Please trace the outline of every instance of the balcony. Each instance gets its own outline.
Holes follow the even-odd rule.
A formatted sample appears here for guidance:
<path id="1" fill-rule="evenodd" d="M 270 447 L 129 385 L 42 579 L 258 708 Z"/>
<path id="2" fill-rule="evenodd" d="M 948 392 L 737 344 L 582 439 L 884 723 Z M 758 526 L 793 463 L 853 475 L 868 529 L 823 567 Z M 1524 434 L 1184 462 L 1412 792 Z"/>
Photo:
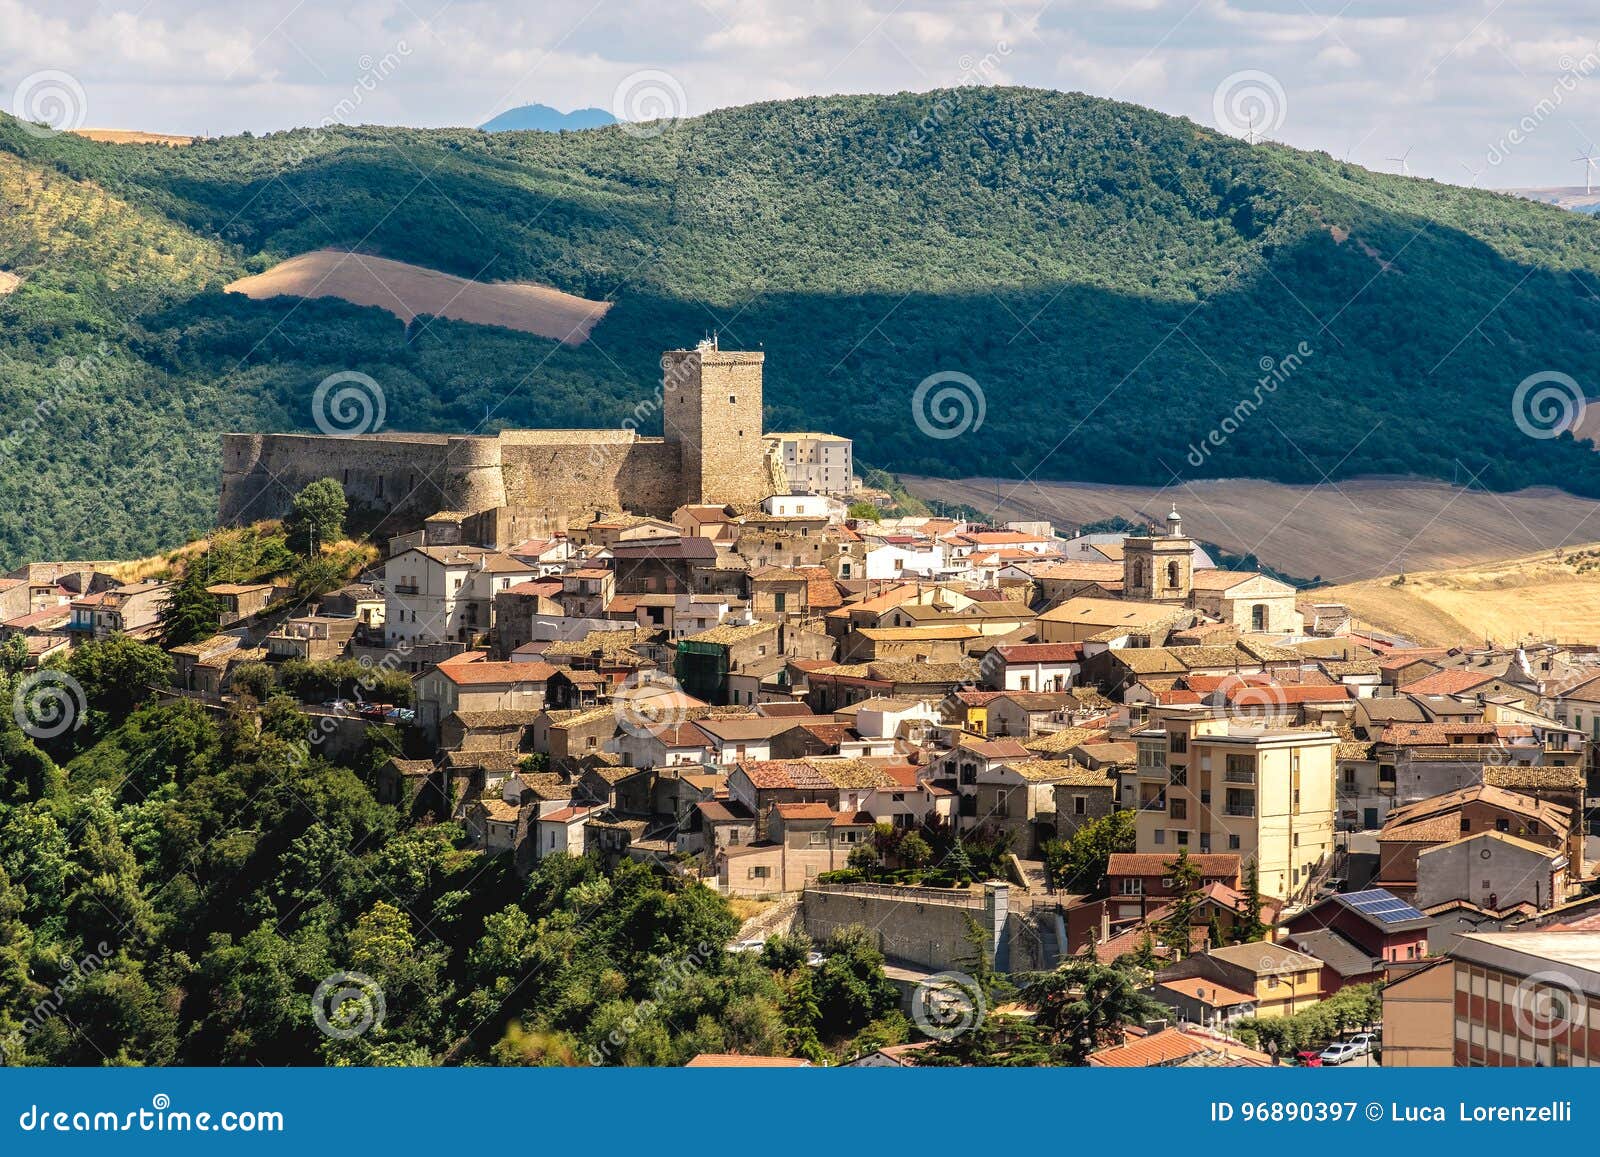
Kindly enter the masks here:
<path id="1" fill-rule="evenodd" d="M 1256 781 L 1256 773 L 1252 770 L 1230 770 L 1225 771 L 1223 778 L 1224 782 L 1254 785 Z"/>
<path id="2" fill-rule="evenodd" d="M 1223 814 L 1228 817 L 1243 818 L 1253 818 L 1255 815 L 1255 808 L 1251 805 L 1226 805 Z"/>
<path id="3" fill-rule="evenodd" d="M 419 588 L 417 584 L 396 583 L 390 589 L 395 595 L 404 596 L 416 596 L 419 592 Z"/>

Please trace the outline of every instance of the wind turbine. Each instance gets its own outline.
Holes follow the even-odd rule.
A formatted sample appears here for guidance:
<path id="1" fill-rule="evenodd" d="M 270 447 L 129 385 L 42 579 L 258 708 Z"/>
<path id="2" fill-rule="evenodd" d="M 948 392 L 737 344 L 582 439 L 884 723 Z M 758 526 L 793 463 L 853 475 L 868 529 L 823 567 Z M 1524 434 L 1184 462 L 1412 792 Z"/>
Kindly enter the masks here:
<path id="1" fill-rule="evenodd" d="M 1408 157 L 1414 146 L 1410 146 L 1401 156 L 1395 157 L 1388 157 L 1387 159 L 1397 163 L 1400 175 L 1404 176 L 1409 174 Z"/>
<path id="2" fill-rule="evenodd" d="M 1585 194 L 1593 194 L 1593 174 L 1597 166 L 1600 166 L 1600 158 L 1597 158 L 1592 147 L 1573 159 L 1574 162 L 1581 162 L 1585 164 Z"/>

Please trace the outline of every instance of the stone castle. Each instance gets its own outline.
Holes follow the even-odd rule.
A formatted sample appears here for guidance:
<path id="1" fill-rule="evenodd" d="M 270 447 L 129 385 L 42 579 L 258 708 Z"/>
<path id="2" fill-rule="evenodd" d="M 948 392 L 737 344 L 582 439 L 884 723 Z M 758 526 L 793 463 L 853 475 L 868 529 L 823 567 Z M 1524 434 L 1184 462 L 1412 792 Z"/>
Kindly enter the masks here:
<path id="1" fill-rule="evenodd" d="M 381 524 L 392 533 L 416 529 L 432 518 L 474 519 L 473 534 L 487 544 L 505 544 L 582 524 L 598 513 L 626 512 L 666 517 L 685 503 L 748 506 L 786 488 L 769 463 L 763 443 L 762 352 L 721 351 L 713 338 L 693 349 L 668 351 L 662 358 L 663 380 L 658 395 L 639 404 L 624 429 L 510 430 L 493 435 L 386 433 L 354 435 L 224 434 L 219 521 L 225 526 L 284 515 L 294 494 L 311 481 L 330 476 L 341 483 L 353 507 L 381 516 Z M 660 410 L 663 437 L 640 437 L 632 427 Z"/>

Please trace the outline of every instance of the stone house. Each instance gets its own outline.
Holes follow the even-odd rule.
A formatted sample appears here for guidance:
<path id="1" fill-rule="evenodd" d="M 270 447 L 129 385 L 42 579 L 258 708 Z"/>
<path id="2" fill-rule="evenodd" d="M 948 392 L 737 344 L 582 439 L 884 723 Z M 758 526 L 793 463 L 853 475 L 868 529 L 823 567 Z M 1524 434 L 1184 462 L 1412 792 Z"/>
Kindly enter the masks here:
<path id="1" fill-rule="evenodd" d="M 274 587 L 269 583 L 240 584 L 236 583 L 217 583 L 206 587 L 207 592 L 215 597 L 220 605 L 220 625 L 226 627 L 262 612 L 272 602 Z"/>
<path id="2" fill-rule="evenodd" d="M 1583 832 L 1574 833 L 1570 810 L 1501 788 L 1481 784 L 1401 807 L 1393 811 L 1379 834 L 1379 860 L 1377 884 L 1407 899 L 1416 893 L 1418 857 L 1429 848 L 1454 842 L 1465 836 L 1494 830 L 1564 854 L 1571 863 L 1575 850 L 1581 864 Z"/>
<path id="3" fill-rule="evenodd" d="M 1051 761 L 1061 763 L 1068 769 L 1064 778 L 1054 784 L 1055 838 L 1066 840 L 1089 822 L 1109 815 L 1115 810 L 1118 785 L 1116 777 L 1104 769 L 1092 769 L 1070 761 Z"/>
<path id="4" fill-rule="evenodd" d="M 820 873 L 846 868 L 851 850 L 871 840 L 873 818 L 857 812 L 838 812 L 823 803 L 773 804 L 766 816 L 767 841 L 723 848 L 717 855 L 718 878 L 725 896 L 756 896 L 803 891 Z"/>
<path id="5" fill-rule="evenodd" d="M 606 742 L 616 734 L 619 725 L 616 711 L 609 705 L 577 710 L 558 710 L 547 708 L 535 719 L 532 728 L 533 751 L 549 755 L 552 761 L 572 762 L 602 753 Z"/>
<path id="6" fill-rule="evenodd" d="M 472 652 L 440 664 L 413 679 L 416 725 L 428 735 L 437 738 L 444 719 L 453 713 L 468 713 L 513 711 L 528 712 L 543 709 L 546 684 L 555 669 L 546 664 L 489 661 L 482 658 L 482 652 Z"/>
<path id="7" fill-rule="evenodd" d="M 324 662 L 342 657 L 355 634 L 360 622 L 353 617 L 336 617 L 319 613 L 286 619 L 266 637 L 264 643 L 268 656 L 276 662 L 297 659 L 309 662 Z"/>
<path id="8" fill-rule="evenodd" d="M 1316 1004 L 1324 995 L 1321 988 L 1322 962 L 1316 958 L 1283 945 L 1262 942 L 1216 947 L 1193 954 L 1157 972 L 1156 981 L 1160 984 L 1191 977 L 1204 977 L 1234 991 L 1249 994 L 1253 999 L 1258 1017 L 1292 1015 Z"/>

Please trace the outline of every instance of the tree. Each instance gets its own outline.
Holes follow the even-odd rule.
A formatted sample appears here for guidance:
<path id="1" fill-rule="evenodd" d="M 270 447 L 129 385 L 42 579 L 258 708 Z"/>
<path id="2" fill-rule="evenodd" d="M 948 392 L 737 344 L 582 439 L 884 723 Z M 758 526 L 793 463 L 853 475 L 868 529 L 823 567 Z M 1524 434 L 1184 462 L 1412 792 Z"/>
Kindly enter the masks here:
<path id="1" fill-rule="evenodd" d="M 158 611 L 159 637 L 160 646 L 164 649 L 185 645 L 207 638 L 218 632 L 222 610 L 221 601 L 207 590 L 207 570 L 198 559 L 169 590 Z"/>
<path id="2" fill-rule="evenodd" d="M 933 855 L 932 849 L 926 840 L 915 831 L 907 833 L 899 843 L 896 854 L 901 863 L 907 867 L 915 869 L 924 867 L 932 861 Z"/>
<path id="3" fill-rule="evenodd" d="M 1160 927 L 1162 938 L 1171 952 L 1174 960 L 1189 953 L 1193 918 L 1198 906 L 1202 876 L 1198 867 L 1189 856 L 1186 846 L 1180 849 L 1177 858 L 1166 863 L 1165 868 L 1171 879 L 1174 896 L 1171 902 L 1171 911 Z"/>
<path id="4" fill-rule="evenodd" d="M 1034 974 L 1021 989 L 1019 1000 L 1037 1011 L 1033 1022 L 1054 1063 L 1080 1066 L 1086 1064 L 1089 1053 L 1121 1042 L 1124 1027 L 1153 1019 L 1166 1019 L 1166 1008 L 1137 991 L 1126 972 L 1076 957 L 1050 973 Z"/>
<path id="5" fill-rule="evenodd" d="M 819 1031 L 832 1038 L 850 1037 L 870 1022 L 898 1008 L 898 992 L 885 975 L 883 954 L 877 947 L 869 930 L 860 926 L 846 926 L 835 931 L 826 942 L 824 963 L 814 972 L 813 988 L 819 1013 Z"/>
<path id="6" fill-rule="evenodd" d="M 90 705 L 120 720 L 137 704 L 154 694 L 155 689 L 170 686 L 174 670 L 173 660 L 158 647 L 118 634 L 104 640 L 85 643 L 72 652 L 65 665 L 66 671 L 81 685 Z"/>
<path id="7" fill-rule="evenodd" d="M 850 504 L 847 511 L 847 516 L 852 519 L 863 521 L 879 522 L 883 514 L 875 504 L 864 501 L 858 501 Z"/>
<path id="8" fill-rule="evenodd" d="M 1262 900 L 1259 885 L 1259 869 L 1256 861 L 1253 857 L 1247 864 L 1245 874 L 1245 886 L 1246 906 L 1245 917 L 1236 927 L 1235 934 L 1239 943 L 1253 942 L 1262 940 L 1268 931 L 1262 919 Z"/>
<path id="9" fill-rule="evenodd" d="M 1076 831 L 1068 842 L 1067 848 L 1055 886 L 1069 890 L 1091 892 L 1098 889 L 1106 873 L 1110 855 L 1134 851 L 1136 846 L 1135 813 L 1130 810 L 1122 810 L 1090 821 Z"/>
<path id="10" fill-rule="evenodd" d="M 285 531 L 290 548 L 302 556 L 314 556 L 322 548 L 340 541 L 344 536 L 344 523 L 348 510 L 348 502 L 340 484 L 332 478 L 322 478 L 307 485 L 292 500 L 291 509 L 285 520 Z"/>

